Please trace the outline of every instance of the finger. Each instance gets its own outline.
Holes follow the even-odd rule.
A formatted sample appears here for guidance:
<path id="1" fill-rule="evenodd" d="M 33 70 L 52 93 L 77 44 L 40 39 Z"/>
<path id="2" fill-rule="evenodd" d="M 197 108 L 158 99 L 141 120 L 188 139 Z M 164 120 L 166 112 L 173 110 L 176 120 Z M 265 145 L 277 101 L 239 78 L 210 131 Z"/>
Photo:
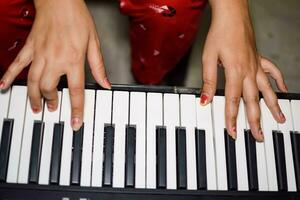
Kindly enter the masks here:
<path id="1" fill-rule="evenodd" d="M 27 85 L 28 89 L 28 95 L 30 102 L 31 107 L 33 111 L 33 112 L 37 113 L 41 111 L 42 107 L 41 95 L 40 91 L 39 84 L 44 66 L 44 62 L 43 61 L 39 59 L 35 59 L 32 63 L 29 70 L 28 75 Z"/>
<path id="2" fill-rule="evenodd" d="M 286 84 L 285 83 L 283 76 L 281 72 L 276 65 L 269 60 L 265 58 L 261 58 L 261 63 L 262 67 L 267 74 L 268 72 L 275 81 L 276 81 L 277 87 L 281 92 L 288 92 L 288 89 Z"/>
<path id="3" fill-rule="evenodd" d="M 267 76 L 266 75 L 262 70 L 260 67 L 258 70 L 257 78 L 257 82 L 259 89 L 262 93 L 265 101 L 275 120 L 279 123 L 284 123 L 285 121 L 285 117 L 281 110 L 281 109 L 278 103 L 278 99 L 275 93 L 272 88 Z"/>
<path id="4" fill-rule="evenodd" d="M 260 112 L 261 114 L 259 103 L 259 93 L 256 81 L 256 76 L 254 75 L 252 76 L 248 76 L 244 79 L 243 84 L 243 98 L 245 103 L 247 118 L 250 126 L 251 132 L 256 141 L 262 142 L 264 139 L 263 133 L 261 128 L 260 119 Z"/>
<path id="5" fill-rule="evenodd" d="M 75 131 L 79 130 L 82 125 L 83 121 L 83 117 L 84 97 L 84 68 L 82 67 L 75 67 L 74 70 L 70 71 L 67 75 L 69 89 L 71 104 L 71 124 L 74 131 Z"/>
<path id="6" fill-rule="evenodd" d="M 204 106 L 211 102 L 214 96 L 216 91 L 217 79 L 217 68 L 218 60 L 217 56 L 209 56 L 209 59 L 205 58 L 204 57 L 202 62 L 203 64 L 203 81 L 202 90 L 200 98 L 200 104 Z"/>
<path id="7" fill-rule="evenodd" d="M 111 84 L 108 79 L 106 73 L 102 55 L 100 48 L 99 39 L 98 41 L 98 37 L 95 33 L 95 36 L 91 36 L 90 40 L 89 41 L 87 54 L 88 62 L 89 62 L 92 74 L 98 84 L 107 89 L 111 89 Z"/>
<path id="8" fill-rule="evenodd" d="M 8 68 L 2 78 L 0 82 L 0 89 L 7 89 L 23 69 L 28 66 L 31 62 L 33 58 L 33 53 L 31 45 L 27 44 L 25 44 L 25 45 L 21 50 L 17 56 Z"/>
<path id="9" fill-rule="evenodd" d="M 225 76 L 226 80 L 225 91 L 225 112 L 226 124 L 227 130 L 230 136 L 234 139 L 236 139 L 236 123 L 239 106 L 241 94 L 242 94 L 242 78 L 240 74 L 236 68 L 225 68 Z"/>
<path id="10" fill-rule="evenodd" d="M 41 81 L 40 82 L 40 89 L 41 93 L 45 100 L 49 111 L 52 112 L 56 110 L 58 105 L 58 99 L 57 86 L 59 82 L 61 76 L 52 69 L 54 68 L 48 67 L 50 65 L 46 65 L 43 72 L 43 77 Z"/>

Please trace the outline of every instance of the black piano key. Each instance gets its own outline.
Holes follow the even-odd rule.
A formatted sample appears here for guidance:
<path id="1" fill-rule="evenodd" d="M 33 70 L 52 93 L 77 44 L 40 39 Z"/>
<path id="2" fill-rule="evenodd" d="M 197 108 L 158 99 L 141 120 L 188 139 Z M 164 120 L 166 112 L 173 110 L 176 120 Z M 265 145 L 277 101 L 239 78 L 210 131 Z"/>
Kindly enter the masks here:
<path id="1" fill-rule="evenodd" d="M 287 183 L 286 164 L 285 157 L 284 142 L 283 135 L 281 132 L 273 131 L 273 138 L 274 148 L 276 167 L 277 176 L 278 190 L 281 191 L 287 191 Z"/>
<path id="2" fill-rule="evenodd" d="M 258 191 L 258 177 L 257 166 L 256 147 L 256 142 L 251 132 L 251 130 L 246 130 L 245 133 L 245 139 L 246 157 L 247 161 L 248 177 L 249 190 L 252 191 Z"/>
<path id="3" fill-rule="evenodd" d="M 54 126 L 53 133 L 52 152 L 51 156 L 50 175 L 50 183 L 53 184 L 59 184 L 60 170 L 61 161 L 62 143 L 63 135 L 64 123 L 62 122 L 58 123 L 55 123 Z"/>
<path id="4" fill-rule="evenodd" d="M 74 185 L 79 185 L 80 183 L 81 166 L 82 154 L 83 137 L 84 131 L 84 123 L 81 128 L 77 131 L 74 131 L 73 134 L 73 148 L 72 157 L 71 176 L 71 184 Z"/>
<path id="5" fill-rule="evenodd" d="M 296 181 L 297 187 L 297 191 L 300 191 L 300 133 L 296 132 L 291 132 L 291 139 L 293 155 L 294 164 L 295 172 Z"/>
<path id="6" fill-rule="evenodd" d="M 44 125 L 42 121 L 34 121 L 33 130 L 32 140 L 31 151 L 30 161 L 29 170 L 28 182 L 31 183 L 38 183 L 39 175 L 40 163 L 42 148 L 43 133 L 43 129 Z"/>
<path id="7" fill-rule="evenodd" d="M 127 126 L 126 129 L 126 151 L 125 173 L 125 186 L 128 187 L 134 187 L 135 185 L 135 163 L 136 145 L 136 127 L 134 126 Z"/>
<path id="8" fill-rule="evenodd" d="M 185 128 L 179 127 L 177 127 L 176 130 L 176 140 L 177 148 L 176 146 L 177 165 L 177 188 L 180 189 L 186 189 L 187 187 L 187 171 L 186 148 L 186 132 Z"/>
<path id="9" fill-rule="evenodd" d="M 166 187 L 166 127 L 160 126 L 159 125 L 156 129 L 156 154 L 157 176 L 156 178 L 157 182 L 157 188 L 165 189 Z"/>
<path id="10" fill-rule="evenodd" d="M 103 186 L 107 186 L 110 187 L 112 186 L 113 168 L 113 164 L 114 148 L 114 130 L 115 132 L 114 126 L 110 124 L 106 124 L 104 128 L 104 149 L 103 156 L 104 154 L 103 173 Z"/>
<path id="11" fill-rule="evenodd" d="M 10 149 L 12 133 L 13 129 L 13 125 L 14 121 L 13 119 L 4 119 L 2 128 L 2 132 L 0 148 L 0 182 L 6 182 L 7 171 L 9 158 Z"/>
<path id="12" fill-rule="evenodd" d="M 197 172 L 197 184 L 198 190 L 206 190 L 207 188 L 207 184 L 206 165 L 206 151 L 205 134 L 205 130 L 203 130 L 195 129 L 195 133 L 196 149 L 196 154 Z"/>
<path id="13" fill-rule="evenodd" d="M 237 190 L 237 177 L 236 158 L 236 153 L 235 144 L 235 140 L 229 136 L 229 135 L 225 129 L 224 134 L 225 140 L 225 144 L 226 160 L 227 174 L 228 190 L 233 191 Z"/>

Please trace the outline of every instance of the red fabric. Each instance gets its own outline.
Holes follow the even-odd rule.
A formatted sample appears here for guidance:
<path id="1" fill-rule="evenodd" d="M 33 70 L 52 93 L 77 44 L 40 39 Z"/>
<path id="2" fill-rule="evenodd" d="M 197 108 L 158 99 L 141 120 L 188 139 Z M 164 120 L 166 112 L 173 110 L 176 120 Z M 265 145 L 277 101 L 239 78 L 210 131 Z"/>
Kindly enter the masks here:
<path id="1" fill-rule="evenodd" d="M 34 6 L 32 0 L 1 0 L 0 3 L 0 75 L 2 76 L 6 70 L 13 61 L 23 46 L 30 31 L 34 19 L 35 11 Z M 18 79 L 25 79 L 27 74 L 27 68 L 18 77 Z"/>
<path id="2" fill-rule="evenodd" d="M 131 54 L 132 60 L 132 71 L 137 81 L 144 84 L 158 84 L 171 69 L 175 67 L 182 57 L 186 54 L 195 38 L 200 18 L 206 4 L 207 0 L 124 0 L 120 0 L 120 9 L 122 13 L 130 17 L 130 30 L 131 46 L 132 50 Z"/>

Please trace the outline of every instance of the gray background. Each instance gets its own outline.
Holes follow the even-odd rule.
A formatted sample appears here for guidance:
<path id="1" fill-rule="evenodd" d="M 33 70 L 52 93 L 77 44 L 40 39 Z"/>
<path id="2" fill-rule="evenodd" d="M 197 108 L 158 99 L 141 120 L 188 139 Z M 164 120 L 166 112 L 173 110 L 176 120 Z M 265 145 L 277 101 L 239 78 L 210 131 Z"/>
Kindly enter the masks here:
<path id="1" fill-rule="evenodd" d="M 300 65 L 299 67 L 300 57 L 300 0 L 250 0 L 250 8 L 256 34 L 257 44 L 259 50 L 261 54 L 271 59 L 276 63 L 283 73 L 290 92 L 300 93 Z M 130 48 L 128 30 L 128 18 L 120 14 L 117 0 L 99 0 L 97 1 L 88 1 L 88 6 L 95 20 L 100 38 L 101 42 L 102 50 L 109 78 L 112 83 L 135 84 L 130 69 Z M 202 80 L 202 71 L 201 58 L 203 45 L 210 23 L 210 9 L 208 5 L 202 21 L 199 25 L 198 36 L 193 47 L 192 55 L 189 61 L 187 78 L 185 84 L 188 87 L 200 87 Z M 220 69 L 219 73 L 218 88 L 224 88 L 224 78 L 223 73 Z M 93 81 L 88 69 L 87 71 L 87 81 Z"/>

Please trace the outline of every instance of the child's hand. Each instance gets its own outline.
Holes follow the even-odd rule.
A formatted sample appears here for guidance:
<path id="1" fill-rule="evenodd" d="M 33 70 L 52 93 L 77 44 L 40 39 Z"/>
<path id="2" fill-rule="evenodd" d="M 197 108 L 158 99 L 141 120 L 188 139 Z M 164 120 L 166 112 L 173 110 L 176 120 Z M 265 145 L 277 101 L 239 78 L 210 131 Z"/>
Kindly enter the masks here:
<path id="1" fill-rule="evenodd" d="M 213 15 L 212 23 L 208 34 L 204 50 L 203 59 L 203 78 L 204 82 L 202 94 L 203 100 L 207 99 L 204 104 L 208 103 L 212 100 L 216 90 L 217 74 L 217 64 L 222 65 L 225 70 L 226 83 L 225 90 L 225 100 L 226 126 L 229 133 L 233 138 L 236 138 L 236 123 L 239 106 L 240 97 L 243 96 L 246 108 L 248 119 L 252 133 L 255 139 L 259 141 L 263 141 L 263 135 L 260 124 L 259 90 L 261 91 L 267 105 L 276 121 L 280 123 L 285 123 L 285 118 L 278 104 L 278 99 L 271 86 L 268 79 L 267 74 L 270 74 L 276 81 L 278 88 L 283 92 L 287 92 L 287 88 L 284 82 L 283 76 L 276 66 L 271 62 L 259 55 L 256 48 L 255 38 L 248 10 L 248 5 L 246 0 L 238 1 L 234 0 L 224 1 L 211 0 L 210 2 L 212 7 Z"/>
<path id="2" fill-rule="evenodd" d="M 50 111 L 56 111 L 58 102 L 57 90 L 56 88 L 61 76 L 65 74 L 67 76 L 72 108 L 72 126 L 75 131 L 82 126 L 84 99 L 84 82 L 85 78 L 84 71 L 85 58 L 87 57 L 95 80 L 104 88 L 110 88 L 110 84 L 106 76 L 99 40 L 93 20 L 83 0 L 57 0 L 45 1 L 35 0 L 36 14 L 35 20 L 31 31 L 23 48 L 14 61 L 9 67 L 2 79 L 4 86 L 2 89 L 8 88 L 20 72 L 26 67 L 30 65 L 27 84 L 28 86 L 28 93 L 31 105 L 34 112 L 41 112 L 42 104 L 41 98 L 44 98 Z"/>

